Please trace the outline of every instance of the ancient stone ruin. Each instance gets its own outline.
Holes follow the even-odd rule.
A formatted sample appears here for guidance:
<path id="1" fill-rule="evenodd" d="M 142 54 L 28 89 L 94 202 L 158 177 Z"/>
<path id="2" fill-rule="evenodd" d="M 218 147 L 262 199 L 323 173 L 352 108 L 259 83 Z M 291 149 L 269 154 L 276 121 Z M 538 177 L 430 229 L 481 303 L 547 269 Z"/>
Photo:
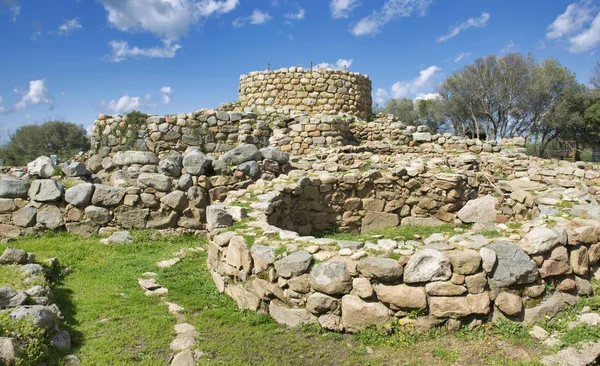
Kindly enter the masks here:
<path id="1" fill-rule="evenodd" d="M 240 101 L 215 109 L 132 120 L 126 117 L 101 115 L 94 123 L 91 152 L 86 156 L 60 165 L 62 176 L 54 176 L 55 168 L 49 158 L 41 157 L 23 169 L 14 169 L 0 178 L 0 236 L 9 238 L 51 230 L 67 230 L 83 236 L 106 235 L 122 229 L 145 228 L 209 235 L 208 265 L 217 288 L 234 299 L 241 308 L 267 312 L 279 322 L 293 326 L 303 323 L 317 323 L 329 330 L 355 332 L 371 324 L 383 325 L 395 318 L 424 327 L 444 325 L 455 330 L 462 322 L 476 326 L 485 320 L 503 318 L 530 323 L 541 321 L 591 292 L 589 277 L 595 273 L 600 256 L 599 167 L 588 163 L 543 160 L 526 156 L 523 138 L 486 142 L 445 133 L 434 133 L 425 126 L 406 126 L 392 116 L 379 115 L 370 121 L 370 82 L 367 77 L 343 71 L 310 71 L 292 69 L 253 73 L 240 78 Z M 428 237 L 389 238 L 369 234 L 397 226 L 439 226 L 446 229 Z M 337 240 L 323 237 L 323 232 L 361 233 L 360 240 Z"/>

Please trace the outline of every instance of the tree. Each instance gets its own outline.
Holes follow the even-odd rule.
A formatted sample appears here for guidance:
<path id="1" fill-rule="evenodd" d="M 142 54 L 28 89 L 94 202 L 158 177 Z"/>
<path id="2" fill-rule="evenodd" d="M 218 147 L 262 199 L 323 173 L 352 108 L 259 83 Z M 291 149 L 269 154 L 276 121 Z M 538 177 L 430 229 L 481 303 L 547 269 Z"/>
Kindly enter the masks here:
<path id="1" fill-rule="evenodd" d="M 5 145 L 0 148 L 0 159 L 3 159 L 5 165 L 9 165 L 22 166 L 42 155 L 48 156 L 53 154 L 57 155 L 60 160 L 66 160 L 72 157 L 81 151 L 87 151 L 90 146 L 90 141 L 83 126 L 61 121 L 50 121 L 39 125 L 30 125 L 21 127 L 10 137 L 10 141 Z"/>
<path id="2" fill-rule="evenodd" d="M 437 131 L 445 129 L 446 122 L 442 106 L 442 101 L 438 99 L 424 99 L 414 100 L 406 98 L 400 99 L 391 99 L 387 101 L 383 110 L 384 113 L 392 114 L 398 118 L 404 124 L 413 126 L 422 125 L 427 125 L 433 131 Z"/>

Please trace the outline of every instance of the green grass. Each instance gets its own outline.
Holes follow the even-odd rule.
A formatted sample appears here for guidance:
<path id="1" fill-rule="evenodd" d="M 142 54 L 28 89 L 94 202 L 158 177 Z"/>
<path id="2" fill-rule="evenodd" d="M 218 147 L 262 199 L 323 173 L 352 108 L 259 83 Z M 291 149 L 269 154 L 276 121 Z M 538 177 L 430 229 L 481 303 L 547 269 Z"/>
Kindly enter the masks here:
<path id="1" fill-rule="evenodd" d="M 480 234 L 487 238 L 494 238 L 501 237 L 502 235 L 501 233 L 496 230 L 488 230 L 490 231 L 485 231 Z"/>
<path id="2" fill-rule="evenodd" d="M 80 239 L 68 234 L 53 234 L 40 238 L 21 239 L 10 245 L 35 253 L 38 260 L 57 256 L 63 265 L 71 269 L 72 273 L 53 287 L 55 299 L 65 318 L 65 328 L 70 332 L 75 353 L 85 364 L 144 365 L 164 365 L 169 353 L 169 344 L 173 337 L 172 327 L 175 321 L 158 299 L 145 296 L 137 283 L 137 279 L 142 273 L 156 269 L 155 262 L 172 257 L 172 253 L 185 247 L 194 246 L 202 241 L 197 238 L 185 237 L 170 237 L 152 242 L 147 234 L 138 234 L 135 244 L 106 246 L 99 244 L 99 239 Z"/>
<path id="3" fill-rule="evenodd" d="M 17 290 L 26 290 L 34 286 L 38 285 L 43 286 L 47 285 L 46 279 L 42 276 L 35 277 L 34 279 L 27 282 L 25 282 L 27 276 L 24 276 L 20 269 L 20 266 L 14 265 L 6 265 L 4 266 L 0 266 L 0 277 L 2 280 L 2 285 L 11 287 Z"/>
<path id="4" fill-rule="evenodd" d="M 233 299 L 217 291 L 207 268 L 207 252 L 190 252 L 171 268 L 158 269 L 154 263 L 171 258 L 179 249 L 206 245 L 202 237 L 161 237 L 152 232 L 134 232 L 136 242 L 125 245 L 100 245 L 98 238 L 82 239 L 66 233 L 18 240 L 10 245 L 36 253 L 38 261 L 56 256 L 63 265 L 71 268 L 72 273 L 52 285 L 56 300 L 65 317 L 64 327 L 70 332 L 73 342 L 72 353 L 78 356 L 84 365 L 165 365 L 174 353 L 169 350 L 169 344 L 174 338 L 173 326 L 176 320 L 158 298 L 145 297 L 136 280 L 146 271 L 157 272 L 157 281 L 170 290 L 166 299 L 185 307 L 182 316 L 199 332 L 197 348 L 205 353 L 200 365 L 388 365 L 390 360 L 402 360 L 403 364 L 420 365 L 464 364 L 485 359 L 485 364 L 499 364 L 496 360 L 507 360 L 505 364 L 518 364 L 512 352 L 494 348 L 495 340 L 514 342 L 513 346 L 523 349 L 524 333 L 503 324 L 499 328 L 483 327 L 490 332 L 476 330 L 468 334 L 480 334 L 481 338 L 460 339 L 441 328 L 422 333 L 399 319 L 382 328 L 369 328 L 353 336 L 329 332 L 317 326 L 305 326 L 298 329 L 288 329 L 279 325 L 265 313 L 239 310 Z M 44 339 L 21 324 L 15 324 L 9 332 L 18 332 L 32 341 L 30 354 L 34 357 L 39 348 L 36 342 Z M 429 235 L 421 228 L 410 228 L 410 235 Z M 48 365 L 60 364 L 55 354 Z M 485 355 L 480 355 L 482 347 L 489 347 Z M 527 348 L 527 354 L 538 352 Z M 19 281 L 13 274 L 10 281 Z"/>
<path id="5" fill-rule="evenodd" d="M 387 239 L 392 239 L 400 237 L 407 239 L 412 239 L 418 236 L 422 238 L 426 238 L 431 235 L 437 233 L 452 233 L 455 228 L 462 227 L 451 224 L 446 224 L 439 226 L 399 226 L 387 228 L 373 232 L 365 233 L 350 233 L 328 232 L 317 236 L 337 240 L 352 240 L 359 241 L 372 240 L 373 236 L 381 235 Z"/>
<path id="6" fill-rule="evenodd" d="M 456 350 L 449 350 L 446 348 L 442 346 L 436 346 L 432 352 L 432 355 L 437 358 L 439 358 L 447 362 L 452 363 L 458 361 L 458 351 Z"/>

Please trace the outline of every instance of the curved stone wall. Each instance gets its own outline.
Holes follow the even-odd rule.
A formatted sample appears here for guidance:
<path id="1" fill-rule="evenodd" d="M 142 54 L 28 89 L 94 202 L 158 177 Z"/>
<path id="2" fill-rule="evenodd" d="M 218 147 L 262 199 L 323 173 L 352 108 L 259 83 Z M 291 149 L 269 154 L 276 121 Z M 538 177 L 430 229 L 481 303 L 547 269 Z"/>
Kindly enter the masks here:
<path id="1" fill-rule="evenodd" d="M 253 72 L 240 76 L 239 95 L 239 101 L 242 107 L 249 107 L 255 109 L 259 112 L 272 108 L 282 108 L 283 113 L 299 112 L 336 114 L 342 112 L 348 113 L 363 119 L 367 119 L 371 112 L 372 101 L 371 90 L 371 82 L 368 76 L 346 71 L 318 69 L 313 71 L 294 67 L 277 70 Z"/>
<path id="2" fill-rule="evenodd" d="M 386 325 L 395 319 L 402 319 L 402 323 L 424 328 L 446 324 L 449 329 L 456 329 L 462 323 L 479 325 L 483 320 L 504 318 L 527 323 L 542 322 L 577 301 L 577 295 L 589 295 L 593 289 L 588 279 L 600 257 L 599 222 L 594 220 L 575 219 L 550 228 L 525 226 L 517 231 L 501 225 L 495 227 L 500 237 L 491 239 L 474 233 L 447 232 L 413 240 L 374 237 L 366 242 L 362 240 L 351 241 L 303 236 L 297 232 L 280 228 L 269 219 L 285 206 L 295 205 L 287 195 L 301 195 L 328 184 L 318 179 L 300 179 L 295 181 L 279 177 L 268 185 L 256 184 L 227 198 L 225 206 L 214 207 L 214 217 L 224 214 L 228 206 L 244 203 L 249 206 L 249 219 L 231 229 L 217 223 L 209 235 L 208 265 L 217 288 L 234 299 L 240 308 L 267 311 L 277 322 L 291 326 L 310 323 L 335 331 L 357 332 L 369 325 Z M 555 284 L 554 293 L 550 293 L 547 284 Z M 416 320 L 409 313 L 425 314 Z"/>

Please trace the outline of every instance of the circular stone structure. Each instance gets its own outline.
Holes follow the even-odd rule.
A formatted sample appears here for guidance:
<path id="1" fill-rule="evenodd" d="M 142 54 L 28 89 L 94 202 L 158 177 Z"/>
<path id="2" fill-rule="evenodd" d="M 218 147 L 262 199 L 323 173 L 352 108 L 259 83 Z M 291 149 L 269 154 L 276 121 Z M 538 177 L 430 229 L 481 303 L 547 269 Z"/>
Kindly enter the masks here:
<path id="1" fill-rule="evenodd" d="M 240 76 L 239 93 L 239 101 L 242 107 L 251 107 L 259 112 L 280 111 L 284 113 L 295 112 L 336 114 L 340 112 L 351 114 L 361 119 L 367 119 L 371 113 L 372 102 L 371 89 L 372 91 L 371 81 L 368 76 L 345 70 L 319 69 L 313 70 L 305 70 L 299 67 L 292 67 L 277 70 L 257 71 Z"/>

